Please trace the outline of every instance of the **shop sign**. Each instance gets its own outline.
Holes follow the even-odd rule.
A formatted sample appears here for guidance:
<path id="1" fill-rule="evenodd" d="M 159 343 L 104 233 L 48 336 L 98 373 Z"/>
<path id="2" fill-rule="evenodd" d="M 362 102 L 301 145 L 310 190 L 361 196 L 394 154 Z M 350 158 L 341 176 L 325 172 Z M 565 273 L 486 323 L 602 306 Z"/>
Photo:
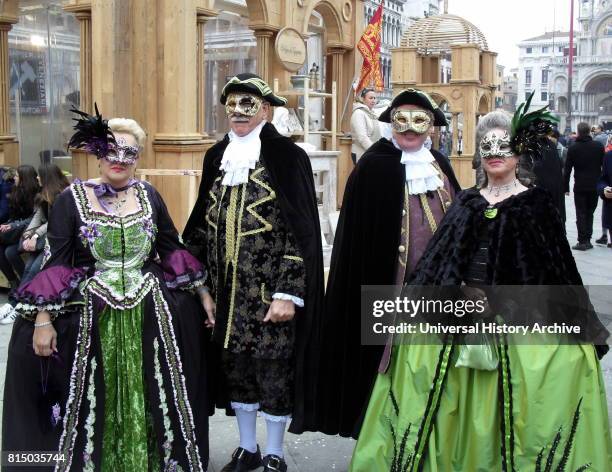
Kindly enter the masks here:
<path id="1" fill-rule="evenodd" d="M 275 46 L 276 55 L 279 60 L 286 69 L 292 72 L 296 72 L 303 66 L 306 59 L 306 46 L 304 40 L 301 35 L 296 29 L 287 27 L 280 30 L 276 37 Z"/>

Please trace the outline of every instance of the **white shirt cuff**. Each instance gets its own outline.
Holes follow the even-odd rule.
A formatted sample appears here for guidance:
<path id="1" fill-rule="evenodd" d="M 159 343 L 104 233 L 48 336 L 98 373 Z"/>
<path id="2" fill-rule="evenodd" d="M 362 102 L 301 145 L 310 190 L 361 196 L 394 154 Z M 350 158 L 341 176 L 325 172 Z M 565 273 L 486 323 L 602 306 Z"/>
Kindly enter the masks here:
<path id="1" fill-rule="evenodd" d="M 296 306 L 300 307 L 304 307 L 304 300 L 298 297 L 283 293 L 274 293 L 272 297 L 273 299 L 286 300 L 292 301 Z"/>

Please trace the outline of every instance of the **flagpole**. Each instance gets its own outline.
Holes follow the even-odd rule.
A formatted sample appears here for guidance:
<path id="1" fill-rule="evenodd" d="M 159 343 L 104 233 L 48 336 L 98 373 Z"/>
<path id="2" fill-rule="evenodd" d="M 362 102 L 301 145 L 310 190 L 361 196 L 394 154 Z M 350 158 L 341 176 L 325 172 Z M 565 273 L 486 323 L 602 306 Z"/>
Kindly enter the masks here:
<path id="1" fill-rule="evenodd" d="M 342 124 L 347 108 L 350 98 L 351 94 L 354 93 L 354 84 L 357 77 L 355 76 L 352 82 L 347 95 L 345 101 L 343 108 L 343 109 L 340 120 L 340 126 L 341 128 Z"/>

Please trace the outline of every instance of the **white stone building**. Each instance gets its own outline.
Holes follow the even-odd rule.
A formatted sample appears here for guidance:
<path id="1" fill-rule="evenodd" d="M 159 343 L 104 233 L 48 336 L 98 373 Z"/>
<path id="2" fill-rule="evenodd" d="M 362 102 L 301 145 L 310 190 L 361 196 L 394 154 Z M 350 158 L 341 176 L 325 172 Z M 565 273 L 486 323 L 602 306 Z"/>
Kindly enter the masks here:
<path id="1" fill-rule="evenodd" d="M 504 76 L 502 89 L 503 93 L 503 104 L 502 108 L 507 111 L 513 114 L 516 110 L 518 95 L 518 68 L 513 68 L 509 70 L 509 75 Z"/>
<path id="2" fill-rule="evenodd" d="M 574 33 L 574 66 L 572 96 L 572 119 L 571 128 L 575 129 L 578 122 L 585 121 L 592 125 L 602 123 L 609 129 L 612 129 L 612 0 L 577 0 L 576 7 L 578 25 Z M 535 90 L 533 106 L 542 106 L 548 103 L 561 119 L 560 130 L 567 128 L 569 33 L 556 31 L 522 41 L 519 45 L 518 102 L 523 101 L 530 92 Z"/>
<path id="3" fill-rule="evenodd" d="M 541 107 L 550 103 L 551 98 L 552 68 L 556 60 L 562 60 L 569 51 L 569 32 L 554 31 L 522 41 L 519 45 L 518 89 L 517 96 L 518 103 L 524 102 L 531 92 L 535 91 L 532 106 Z"/>
<path id="4" fill-rule="evenodd" d="M 612 131 L 612 0 L 580 0 L 576 2 L 579 26 L 576 36 L 577 53 L 574 62 L 572 101 L 572 119 L 571 128 L 575 130 L 577 123 L 583 121 L 592 125 L 601 124 Z M 568 70 L 567 66 L 568 56 L 556 57 L 551 68 L 550 90 L 552 106 L 561 118 L 560 129 L 566 128 L 568 86 L 567 84 Z"/>

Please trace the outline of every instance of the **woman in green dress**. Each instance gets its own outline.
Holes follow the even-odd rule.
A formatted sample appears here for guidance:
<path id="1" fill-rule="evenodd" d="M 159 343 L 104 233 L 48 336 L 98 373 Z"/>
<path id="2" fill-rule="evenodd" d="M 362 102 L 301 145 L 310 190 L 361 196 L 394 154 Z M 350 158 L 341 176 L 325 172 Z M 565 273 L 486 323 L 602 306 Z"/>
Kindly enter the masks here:
<path id="1" fill-rule="evenodd" d="M 350 472 L 398 472 L 557 471 L 612 471 L 612 449 L 605 392 L 599 359 L 607 350 L 606 341 L 608 333 L 595 317 L 575 322 L 589 327 L 592 343 L 564 343 L 558 338 L 546 338 L 546 345 L 521 345 L 509 343 L 505 336 L 476 347 L 447 336 L 426 344 L 414 337 L 401 339 L 386 351 L 350 466 Z M 506 285 L 569 285 L 581 287 L 582 281 L 576 267 L 557 208 L 547 192 L 536 186 L 526 187 L 519 179 L 519 157 L 537 154 L 539 141 L 549 127 L 550 116 L 542 110 L 527 115 L 528 103 L 511 125 L 511 117 L 503 112 L 493 112 L 481 119 L 477 132 L 480 156 L 487 179 L 485 186 L 460 192 L 407 283 L 416 286 L 447 285 L 495 286 Z"/>
<path id="2" fill-rule="evenodd" d="M 55 451 L 56 471 L 73 470 L 119 472 L 152 471 L 205 471 L 208 464 L 208 410 L 205 359 L 205 318 L 201 305 L 211 301 L 206 291 L 200 291 L 201 304 L 194 295 L 206 280 L 203 266 L 183 247 L 161 196 L 150 184 L 132 178 L 146 134 L 133 119 L 105 119 L 80 113 L 70 145 L 82 148 L 97 156 L 101 178 L 75 182 L 57 197 L 51 210 L 48 227 L 51 258 L 33 280 L 19 288 L 15 296 L 21 318 L 16 322 L 9 347 L 3 415 L 3 451 Z"/>

